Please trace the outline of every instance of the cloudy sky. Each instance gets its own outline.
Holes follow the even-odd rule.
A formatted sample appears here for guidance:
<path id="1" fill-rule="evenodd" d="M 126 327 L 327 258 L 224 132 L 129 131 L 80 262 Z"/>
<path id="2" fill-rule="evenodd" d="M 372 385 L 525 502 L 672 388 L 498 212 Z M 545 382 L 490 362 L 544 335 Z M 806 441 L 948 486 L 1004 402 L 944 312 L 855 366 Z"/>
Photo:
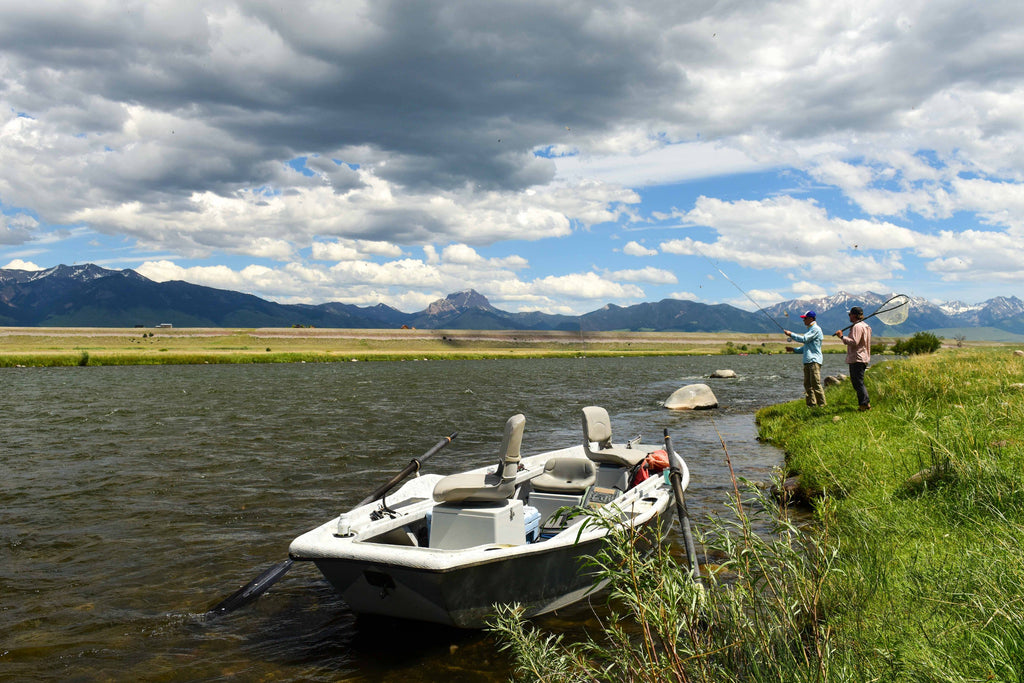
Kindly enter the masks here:
<path id="1" fill-rule="evenodd" d="M 1024 15 L 1018 2 L 941 0 L 673 0 L 407 1 L 128 0 L 0 0 L 0 267 L 35 269 L 83 262 L 251 293 L 280 302 L 386 304 L 412 312 L 451 292 L 474 288 L 504 310 L 573 313 L 670 297 L 751 307 L 804 296 L 871 290 L 974 303 L 996 296 L 1024 296 Z"/>

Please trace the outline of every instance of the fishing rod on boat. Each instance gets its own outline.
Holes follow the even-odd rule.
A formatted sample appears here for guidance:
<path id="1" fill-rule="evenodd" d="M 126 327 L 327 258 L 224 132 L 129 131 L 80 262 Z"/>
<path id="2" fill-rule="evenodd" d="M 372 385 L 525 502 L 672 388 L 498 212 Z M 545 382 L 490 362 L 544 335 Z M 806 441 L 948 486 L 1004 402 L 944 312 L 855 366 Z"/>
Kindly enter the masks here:
<path id="1" fill-rule="evenodd" d="M 695 578 L 700 578 L 700 571 L 685 500 L 684 491 L 689 480 L 689 473 L 682 458 L 673 449 L 668 429 L 666 427 L 664 434 L 665 450 L 669 457 L 670 463 L 669 479 L 672 487 L 676 502 L 679 524 L 683 535 L 687 559 L 691 575 Z"/>
<path id="2" fill-rule="evenodd" d="M 209 619 L 233 611 L 254 601 L 287 573 L 294 563 L 293 559 L 289 557 L 266 570 L 250 582 L 216 604 L 205 613 L 205 618 Z M 423 463 L 447 445 L 458 435 L 456 431 L 444 438 L 418 458 L 413 458 L 407 466 L 354 507 L 358 507 L 382 498 L 399 483 L 411 474 L 418 471 Z"/>
<path id="3" fill-rule="evenodd" d="M 889 326 L 898 325 L 906 321 L 909 315 L 910 303 L 911 301 L 909 296 L 902 294 L 898 294 L 885 301 L 871 314 L 861 319 L 862 321 L 877 316 L 882 323 Z M 854 326 L 852 324 L 842 329 L 843 332 L 850 330 Z"/>

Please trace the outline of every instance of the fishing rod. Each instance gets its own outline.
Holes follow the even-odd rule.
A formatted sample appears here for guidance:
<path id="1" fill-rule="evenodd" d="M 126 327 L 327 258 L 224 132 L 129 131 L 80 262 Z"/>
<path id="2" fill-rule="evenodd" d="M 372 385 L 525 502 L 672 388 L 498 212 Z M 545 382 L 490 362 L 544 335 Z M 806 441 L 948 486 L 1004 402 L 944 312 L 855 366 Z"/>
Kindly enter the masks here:
<path id="1" fill-rule="evenodd" d="M 723 277 L 739 291 L 767 318 L 784 333 L 787 331 L 773 318 L 745 291 L 730 278 L 708 257 L 698 248 L 694 245 L 695 251 L 708 261 Z"/>

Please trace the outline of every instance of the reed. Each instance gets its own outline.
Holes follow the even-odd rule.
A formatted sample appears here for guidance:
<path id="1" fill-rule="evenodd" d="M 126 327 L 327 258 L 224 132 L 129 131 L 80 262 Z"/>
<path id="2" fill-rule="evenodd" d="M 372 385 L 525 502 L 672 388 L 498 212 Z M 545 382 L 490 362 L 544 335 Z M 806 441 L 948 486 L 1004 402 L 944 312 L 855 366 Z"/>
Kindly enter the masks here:
<path id="1" fill-rule="evenodd" d="M 648 553 L 635 537 L 620 536 L 593 559 L 599 577 L 608 581 L 608 611 L 590 637 L 571 643 L 562 635 L 549 634 L 523 621 L 518 607 L 500 609 L 493 626 L 503 648 L 512 654 L 518 680 L 595 681 L 804 681 L 841 680 L 854 665 L 837 647 L 824 613 L 824 590 L 837 571 L 837 554 L 818 536 L 801 531 L 778 505 L 756 487 L 747 486 L 742 506 L 733 505 L 734 517 L 711 516 L 700 525 L 699 542 L 710 556 L 726 558 L 718 565 L 704 567 L 704 577 L 696 583 L 687 570 L 663 545 Z M 771 532 L 759 534 L 753 530 L 767 524 Z"/>

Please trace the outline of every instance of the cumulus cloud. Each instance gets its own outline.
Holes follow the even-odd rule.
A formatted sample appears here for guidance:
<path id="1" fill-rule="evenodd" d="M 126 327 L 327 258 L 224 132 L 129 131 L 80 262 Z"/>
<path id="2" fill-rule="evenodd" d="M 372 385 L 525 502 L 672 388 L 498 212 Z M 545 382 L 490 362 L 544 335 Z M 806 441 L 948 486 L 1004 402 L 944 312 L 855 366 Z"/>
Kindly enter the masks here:
<path id="1" fill-rule="evenodd" d="M 340 238 L 329 242 L 319 241 L 314 241 L 311 246 L 311 256 L 314 260 L 323 261 L 340 261 L 363 260 L 376 256 L 392 257 L 393 258 L 402 256 L 402 249 L 398 246 L 387 242 L 367 240 L 353 240 Z"/>
<path id="2" fill-rule="evenodd" d="M 45 269 L 32 262 L 19 259 L 14 259 L 2 267 L 4 269 L 31 271 L 36 271 L 43 270 Z"/>
<path id="3" fill-rule="evenodd" d="M 623 253 L 633 256 L 655 256 L 658 252 L 657 250 L 648 248 L 635 241 L 629 241 L 622 249 Z"/>
<path id="4" fill-rule="evenodd" d="M 702 197 L 697 200 L 695 208 L 680 216 L 688 225 L 714 228 L 716 235 L 715 241 L 703 242 L 689 237 L 664 241 L 658 248 L 665 253 L 685 255 L 695 254 L 703 256 L 712 262 L 729 261 L 750 268 L 801 271 L 815 275 L 825 281 L 848 279 L 886 279 L 902 268 L 898 254 L 902 250 L 911 249 L 930 241 L 927 236 L 890 223 L 858 219 L 848 220 L 832 217 L 815 201 L 781 197 L 757 201 L 725 202 L 717 199 Z"/>
<path id="5" fill-rule="evenodd" d="M 600 299 L 638 298 L 643 296 L 643 290 L 633 285 L 624 285 L 605 279 L 594 273 L 584 273 L 561 276 L 551 276 L 540 279 L 534 283 L 536 291 L 551 296 L 593 300 Z"/>
<path id="6" fill-rule="evenodd" d="M 618 281 L 643 282 L 659 284 L 674 284 L 678 282 L 676 275 L 672 272 L 667 270 L 651 267 L 647 267 L 642 269 L 620 270 L 607 273 L 610 278 Z"/>
<path id="7" fill-rule="evenodd" d="M 78 252 L 84 230 L 153 274 L 258 291 L 270 296 L 414 302 L 469 286 L 551 311 L 572 308 L 582 299 L 628 302 L 693 277 L 680 257 L 706 258 L 722 267 L 832 286 L 897 282 L 919 260 L 939 281 L 1024 283 L 1018 245 L 1024 233 L 1024 18 L 1013 2 L 890 3 L 881 0 L 690 5 L 660 0 L 651 3 L 419 2 L 290 3 L 287 13 L 265 0 L 209 0 L 172 4 L 84 0 L 72 6 L 43 2 L 0 5 L 0 247 L 32 248 L 36 261 Z M 655 231 L 620 248 L 617 253 L 650 259 L 650 268 L 613 272 L 603 230 L 626 226 Z M 673 183 L 684 189 L 675 202 L 656 191 Z"/>
<path id="8" fill-rule="evenodd" d="M 23 214 L 17 214 L 10 216 L 0 215 L 0 244 L 15 245 L 23 244 L 32 240 L 38 224 L 36 220 L 30 216 Z"/>

